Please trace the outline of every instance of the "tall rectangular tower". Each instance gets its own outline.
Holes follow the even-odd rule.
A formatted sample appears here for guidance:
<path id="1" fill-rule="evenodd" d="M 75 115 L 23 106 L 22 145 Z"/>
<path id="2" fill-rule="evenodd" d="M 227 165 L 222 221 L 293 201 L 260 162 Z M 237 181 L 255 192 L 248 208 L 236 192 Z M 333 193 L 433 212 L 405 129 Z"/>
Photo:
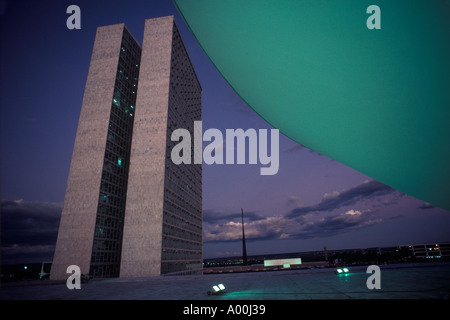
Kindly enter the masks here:
<path id="1" fill-rule="evenodd" d="M 171 132 L 177 128 L 187 128 L 193 136 L 194 120 L 201 120 L 201 87 L 172 16 L 146 20 L 142 53 L 139 44 L 123 24 L 112 25 L 98 28 L 93 49 L 74 148 L 51 274 L 51 279 L 67 279 L 66 269 L 70 265 L 78 265 L 84 275 L 88 273 L 96 277 L 141 276 L 174 273 L 201 273 L 202 259 L 202 188 L 201 164 L 174 165 L 170 157 L 171 150 L 175 143 L 171 141 Z"/>
<path id="2" fill-rule="evenodd" d="M 119 276 L 122 235 L 128 176 L 128 170 L 138 81 L 139 65 L 141 50 L 140 46 L 123 24 L 98 27 L 94 44 L 76 136 L 59 230 L 51 274 L 52 279 L 67 279 L 66 269 L 70 265 L 78 265 L 83 273 L 102 277 Z"/>
<path id="3" fill-rule="evenodd" d="M 202 261 L 202 171 L 201 164 L 185 164 L 175 165 L 170 158 L 172 148 L 176 143 L 171 141 L 172 131 L 180 127 L 189 130 L 193 138 L 195 120 L 201 120 L 201 87 L 178 30 L 172 16 L 146 20 L 145 26 L 137 102 L 136 116 L 131 153 L 128 191 L 122 252 L 121 276 L 150 276 L 171 273 L 201 273 Z"/>

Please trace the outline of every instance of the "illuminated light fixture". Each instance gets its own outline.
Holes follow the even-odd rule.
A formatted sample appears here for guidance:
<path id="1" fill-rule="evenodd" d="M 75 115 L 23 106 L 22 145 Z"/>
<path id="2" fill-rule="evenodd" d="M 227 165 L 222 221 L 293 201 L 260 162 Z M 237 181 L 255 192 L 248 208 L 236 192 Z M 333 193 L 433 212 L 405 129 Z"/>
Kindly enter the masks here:
<path id="1" fill-rule="evenodd" d="M 212 287 L 213 291 L 207 291 L 208 295 L 215 295 L 224 293 L 225 287 L 223 284 L 217 284 L 219 285 L 215 285 Z"/>
<path id="2" fill-rule="evenodd" d="M 349 269 L 345 267 L 343 268 L 337 268 L 335 272 L 335 273 L 340 274 L 347 274 L 349 271 Z"/>

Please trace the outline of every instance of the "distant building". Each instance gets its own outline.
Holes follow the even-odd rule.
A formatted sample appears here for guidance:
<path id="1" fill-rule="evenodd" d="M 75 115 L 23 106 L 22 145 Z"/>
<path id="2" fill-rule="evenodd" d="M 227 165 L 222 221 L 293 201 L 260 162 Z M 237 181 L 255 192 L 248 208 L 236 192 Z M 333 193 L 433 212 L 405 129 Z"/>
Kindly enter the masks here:
<path id="1" fill-rule="evenodd" d="M 436 244 L 421 244 L 411 245 L 407 246 L 410 251 L 414 257 L 419 258 L 436 258 L 449 257 L 450 255 L 450 243 L 438 243 Z"/>
<path id="2" fill-rule="evenodd" d="M 51 279 L 67 279 L 66 269 L 70 265 L 79 265 L 82 274 L 90 274 L 95 277 L 124 277 L 149 276 L 172 273 L 202 273 L 202 164 L 176 165 L 171 161 L 170 154 L 175 142 L 171 142 L 172 131 L 178 128 L 188 129 L 193 136 L 194 120 L 201 120 L 201 86 L 173 18 L 173 16 L 146 20 L 142 48 L 123 24 L 99 27 L 96 34 L 77 131 L 51 274 Z"/>
<path id="3" fill-rule="evenodd" d="M 270 259 L 264 260 L 264 267 L 278 266 L 282 266 L 284 268 L 289 268 L 292 266 L 290 265 L 297 266 L 302 264 L 302 262 L 301 258 L 289 258 L 287 259 Z"/>

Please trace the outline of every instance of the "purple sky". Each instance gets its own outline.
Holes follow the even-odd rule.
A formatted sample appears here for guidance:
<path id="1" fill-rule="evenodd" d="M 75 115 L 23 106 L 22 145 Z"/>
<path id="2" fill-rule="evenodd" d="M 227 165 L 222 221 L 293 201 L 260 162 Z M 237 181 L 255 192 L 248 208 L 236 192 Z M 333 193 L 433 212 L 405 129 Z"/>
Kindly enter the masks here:
<path id="1" fill-rule="evenodd" d="M 200 48 L 171 1 L 7 1 L 6 9 L 0 7 L 1 72 L 0 77 L 1 136 L 2 252 L 3 263 L 52 260 L 75 136 L 96 28 L 105 25 L 124 22 L 141 43 L 145 18 L 174 15 L 203 88 L 203 129 L 218 128 L 224 133 L 227 128 L 259 129 L 272 128 L 238 97 L 222 78 Z M 326 245 L 328 249 L 338 249 L 449 241 L 450 215 L 448 211 L 430 206 L 421 201 L 394 190 L 333 160 L 305 148 L 280 134 L 280 162 L 278 174 L 264 177 L 259 174 L 260 165 L 203 165 L 204 258 L 241 254 L 241 238 L 240 209 L 244 208 L 247 240 L 247 254 L 254 254 L 320 250 Z M 67 30 L 66 25 L 66 7 L 75 3 L 81 7 L 81 30 Z"/>

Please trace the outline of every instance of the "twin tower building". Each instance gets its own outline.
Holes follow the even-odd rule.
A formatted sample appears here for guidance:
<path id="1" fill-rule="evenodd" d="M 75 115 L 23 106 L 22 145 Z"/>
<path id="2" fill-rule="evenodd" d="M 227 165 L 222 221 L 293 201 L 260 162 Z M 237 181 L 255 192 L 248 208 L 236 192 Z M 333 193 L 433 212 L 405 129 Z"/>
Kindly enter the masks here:
<path id="1" fill-rule="evenodd" d="M 178 128 L 184 128 L 194 135 L 194 122 L 202 119 L 202 89 L 173 17 L 173 16 L 146 20 L 142 48 L 123 23 L 97 28 L 76 136 L 51 274 L 51 279 L 67 279 L 69 275 L 66 271 L 69 265 L 79 265 L 82 274 L 89 274 L 96 278 L 111 277 L 137 277 L 167 274 L 197 274 L 202 272 L 202 164 L 174 164 L 171 159 L 171 150 L 175 143 L 171 141 L 171 133 Z"/>

